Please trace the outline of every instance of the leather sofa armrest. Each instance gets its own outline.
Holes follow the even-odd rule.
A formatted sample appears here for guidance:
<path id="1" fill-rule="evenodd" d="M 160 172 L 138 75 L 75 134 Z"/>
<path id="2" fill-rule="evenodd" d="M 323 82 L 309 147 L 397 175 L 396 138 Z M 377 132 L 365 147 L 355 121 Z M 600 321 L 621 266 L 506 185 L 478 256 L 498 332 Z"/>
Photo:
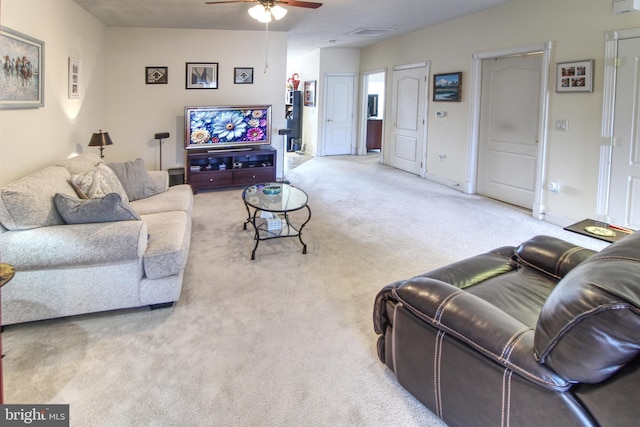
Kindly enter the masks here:
<path id="1" fill-rule="evenodd" d="M 521 264 L 546 274 L 554 278 L 559 279 L 563 278 L 568 272 L 597 252 L 568 242 L 551 236 L 537 236 L 519 245 L 515 252 L 516 260 Z"/>
<path id="2" fill-rule="evenodd" d="M 427 277 L 416 277 L 409 280 L 389 285 L 380 292 L 376 301 L 376 310 L 380 304 L 385 306 L 384 311 L 388 310 L 389 302 L 395 302 L 398 307 L 404 307 L 415 316 L 429 325 L 451 335 L 491 360 L 511 370 L 530 381 L 550 389 L 564 391 L 570 387 L 570 383 L 536 361 L 533 350 L 534 330 L 482 299 L 447 283 Z M 392 322 L 385 312 L 386 321 L 379 318 L 374 320 L 376 332 L 380 333 L 384 330 L 385 322 Z"/>

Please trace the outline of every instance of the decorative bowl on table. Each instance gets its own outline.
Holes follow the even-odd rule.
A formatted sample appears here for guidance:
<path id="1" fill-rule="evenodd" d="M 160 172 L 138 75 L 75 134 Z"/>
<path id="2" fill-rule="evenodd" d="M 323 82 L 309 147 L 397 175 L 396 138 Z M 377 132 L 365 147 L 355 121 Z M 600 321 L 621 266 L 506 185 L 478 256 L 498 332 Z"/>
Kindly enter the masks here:
<path id="1" fill-rule="evenodd" d="M 279 185 L 268 185 L 262 188 L 262 190 L 265 195 L 275 195 L 280 194 L 281 190 L 282 192 L 282 187 Z"/>

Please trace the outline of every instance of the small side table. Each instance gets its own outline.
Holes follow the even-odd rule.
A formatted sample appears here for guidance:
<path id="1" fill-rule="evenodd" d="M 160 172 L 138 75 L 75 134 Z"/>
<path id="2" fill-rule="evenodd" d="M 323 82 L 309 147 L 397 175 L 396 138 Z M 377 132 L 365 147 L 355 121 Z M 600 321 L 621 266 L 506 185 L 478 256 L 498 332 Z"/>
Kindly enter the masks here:
<path id="1" fill-rule="evenodd" d="M 244 230 L 248 229 L 246 224 L 253 224 L 255 244 L 251 256 L 251 260 L 255 260 L 256 251 L 260 241 L 277 238 L 292 237 L 297 237 L 303 247 L 302 253 L 307 254 L 307 245 L 302 239 L 302 230 L 311 218 L 311 210 L 307 203 L 309 198 L 303 190 L 284 183 L 264 183 L 247 187 L 241 195 L 247 211 L 248 217 L 244 224 Z M 260 224 L 256 221 L 258 212 L 264 212 L 284 215 L 277 229 L 272 229 L 266 224 Z M 289 214 L 305 208 L 307 212 L 307 218 L 298 228 L 291 223 Z M 264 191 L 272 187 L 280 189 L 278 194 L 269 194 Z"/>
<path id="2" fill-rule="evenodd" d="M 0 266 L 0 288 L 9 282 L 13 278 L 15 274 L 15 270 L 13 266 L 8 264 L 2 263 Z M 0 330 L 0 404 L 4 404 L 4 395 L 3 376 L 2 359 L 4 356 L 2 352 L 2 344 L 1 329 Z M 0 327 L 2 329 L 1 322 L 1 293 L 0 296 Z"/>

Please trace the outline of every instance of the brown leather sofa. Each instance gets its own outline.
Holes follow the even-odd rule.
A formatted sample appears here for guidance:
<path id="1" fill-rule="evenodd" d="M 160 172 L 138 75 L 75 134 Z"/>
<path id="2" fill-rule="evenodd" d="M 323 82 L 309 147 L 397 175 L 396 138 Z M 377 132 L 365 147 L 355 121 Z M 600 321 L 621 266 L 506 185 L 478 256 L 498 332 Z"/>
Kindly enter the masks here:
<path id="1" fill-rule="evenodd" d="M 385 287 L 376 297 L 374 309 L 374 328 L 378 335 L 378 357 L 394 372 L 399 383 L 450 426 L 640 426 L 640 232 L 636 232 L 596 253 L 553 237 L 538 236 L 516 247 L 503 247 Z"/>

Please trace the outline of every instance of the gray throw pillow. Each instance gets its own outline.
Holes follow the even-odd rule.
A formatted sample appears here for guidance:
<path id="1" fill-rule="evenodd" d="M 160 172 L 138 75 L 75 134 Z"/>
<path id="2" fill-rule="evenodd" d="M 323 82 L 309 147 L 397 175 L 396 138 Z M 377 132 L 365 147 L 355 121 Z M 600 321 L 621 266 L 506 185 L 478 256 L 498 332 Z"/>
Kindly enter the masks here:
<path id="1" fill-rule="evenodd" d="M 67 224 L 74 224 L 106 222 L 130 220 L 139 220 L 141 219 L 135 211 L 116 193 L 110 193 L 105 196 L 100 198 L 82 199 L 59 193 L 57 193 L 54 198 L 55 205 L 60 215 Z"/>
<path id="2" fill-rule="evenodd" d="M 123 186 L 130 201 L 132 201 L 146 198 L 156 194 L 156 190 L 145 166 L 143 159 L 139 158 L 134 161 L 129 161 L 122 163 L 109 163 L 108 165 L 114 172 Z"/>

